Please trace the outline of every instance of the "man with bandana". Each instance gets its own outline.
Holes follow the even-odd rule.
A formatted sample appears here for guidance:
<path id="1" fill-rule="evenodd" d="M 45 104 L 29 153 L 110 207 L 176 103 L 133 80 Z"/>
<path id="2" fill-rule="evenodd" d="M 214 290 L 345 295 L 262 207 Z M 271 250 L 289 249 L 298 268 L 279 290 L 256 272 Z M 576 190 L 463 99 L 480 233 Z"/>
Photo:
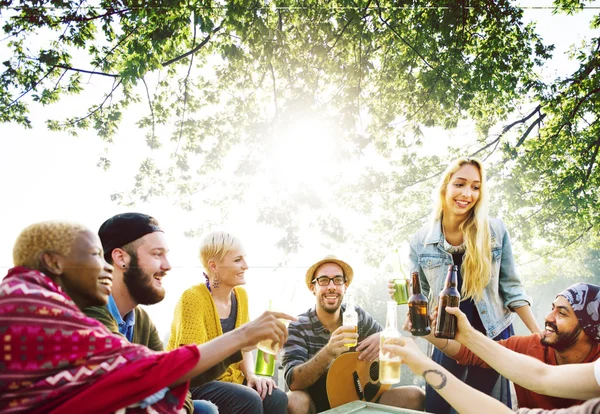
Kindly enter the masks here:
<path id="1" fill-rule="evenodd" d="M 545 317 L 545 329 L 539 334 L 524 336 L 515 336 L 492 345 L 483 335 L 475 333 L 473 328 L 459 316 L 459 329 L 455 340 L 436 338 L 431 334 L 425 338 L 460 364 L 496 368 L 498 372 L 510 379 L 522 378 L 518 367 L 511 366 L 512 362 L 505 353 L 497 352 L 499 344 L 515 352 L 535 358 L 549 365 L 562 365 L 595 362 L 600 356 L 600 317 L 599 313 L 600 295 L 600 286 L 587 283 L 578 283 L 558 294 L 552 304 L 552 311 Z M 580 404 L 583 400 L 553 397 L 537 393 L 515 384 L 519 408 L 542 409 L 552 409 L 565 408 Z"/>
<path id="2" fill-rule="evenodd" d="M 150 305 L 158 303 L 165 297 L 165 290 L 161 281 L 171 268 L 167 255 L 169 248 L 166 238 L 156 219 L 147 215 L 133 212 L 115 215 L 104 222 L 98 232 L 103 247 L 105 260 L 114 266 L 112 294 L 106 307 L 89 307 L 82 310 L 85 314 L 103 323 L 111 332 L 125 336 L 130 342 L 143 345 L 155 351 L 163 351 L 164 347 L 157 330 L 146 311 L 137 305 Z M 188 413 L 216 413 L 218 408 L 208 401 L 200 400 L 193 401 L 188 397 L 185 408 Z M 241 354 L 238 352 L 211 369 L 205 374 L 216 377 L 225 370 L 229 364 L 241 360 Z"/>

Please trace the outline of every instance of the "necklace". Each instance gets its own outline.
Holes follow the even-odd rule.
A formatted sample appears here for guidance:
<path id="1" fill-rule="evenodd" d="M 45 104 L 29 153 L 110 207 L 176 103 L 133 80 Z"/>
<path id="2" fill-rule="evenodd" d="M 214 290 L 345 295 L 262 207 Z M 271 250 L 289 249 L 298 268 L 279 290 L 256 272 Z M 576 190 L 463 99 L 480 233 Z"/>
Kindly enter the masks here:
<path id="1" fill-rule="evenodd" d="M 443 224 L 442 225 L 442 232 L 443 236 L 444 250 L 450 254 L 461 253 L 465 252 L 466 248 L 464 241 L 459 245 L 455 246 L 449 243 L 446 238 L 445 228 Z"/>

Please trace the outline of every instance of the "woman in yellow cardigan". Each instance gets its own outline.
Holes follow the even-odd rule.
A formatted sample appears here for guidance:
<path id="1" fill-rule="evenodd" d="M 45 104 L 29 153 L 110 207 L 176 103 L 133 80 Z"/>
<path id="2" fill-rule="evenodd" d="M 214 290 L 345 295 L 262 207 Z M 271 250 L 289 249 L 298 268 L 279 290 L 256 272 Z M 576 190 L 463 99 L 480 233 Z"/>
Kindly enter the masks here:
<path id="1" fill-rule="evenodd" d="M 200 248 L 200 256 L 205 272 L 205 282 L 192 287 L 184 292 L 176 307 L 169 340 L 168 349 L 173 349 L 186 344 L 201 344 L 232 330 L 248 322 L 248 299 L 246 291 L 240 286 L 246 283 L 244 273 L 248 269 L 243 248 L 239 240 L 231 234 L 224 232 L 213 232 L 206 236 Z M 224 373 L 215 381 L 207 381 L 201 376 L 192 381 L 190 388 L 194 399 L 210 400 L 218 406 L 220 413 L 265 413 L 270 414 L 287 413 L 287 396 L 282 390 L 278 389 L 272 379 L 254 375 L 254 360 L 251 352 L 243 352 L 241 358 L 235 356 L 223 362 L 228 365 Z"/>

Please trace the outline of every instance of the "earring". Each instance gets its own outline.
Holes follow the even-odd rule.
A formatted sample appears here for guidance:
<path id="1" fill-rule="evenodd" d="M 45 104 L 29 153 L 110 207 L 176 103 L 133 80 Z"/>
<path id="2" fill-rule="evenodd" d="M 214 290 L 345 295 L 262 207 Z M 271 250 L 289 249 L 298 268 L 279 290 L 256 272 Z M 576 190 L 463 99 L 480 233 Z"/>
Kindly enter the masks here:
<path id="1" fill-rule="evenodd" d="M 125 268 L 126 266 L 126 264 L 123 264 L 122 267 Z"/>
<path id="2" fill-rule="evenodd" d="M 220 282 L 218 275 L 218 273 L 215 273 L 215 276 L 212 283 L 212 288 L 217 289 L 219 288 Z"/>

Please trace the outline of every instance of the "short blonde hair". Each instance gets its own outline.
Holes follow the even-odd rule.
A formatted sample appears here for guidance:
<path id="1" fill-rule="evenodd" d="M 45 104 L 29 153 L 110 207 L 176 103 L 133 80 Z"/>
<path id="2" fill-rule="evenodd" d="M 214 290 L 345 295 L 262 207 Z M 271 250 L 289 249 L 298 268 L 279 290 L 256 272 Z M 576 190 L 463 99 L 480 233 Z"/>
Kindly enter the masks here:
<path id="1" fill-rule="evenodd" d="M 222 231 L 216 231 L 208 234 L 203 240 L 200 247 L 200 259 L 203 266 L 207 272 L 210 270 L 208 264 L 209 261 L 216 258 L 221 261 L 222 261 L 227 252 L 242 245 L 239 239 L 229 233 Z"/>
<path id="2" fill-rule="evenodd" d="M 13 262 L 15 266 L 22 266 L 38 270 L 43 270 L 43 265 L 41 260 L 43 252 L 54 252 L 65 256 L 69 254 L 74 241 L 79 234 L 89 230 L 85 226 L 75 223 L 64 221 L 45 221 L 30 225 L 22 231 L 15 242 L 13 249 Z"/>

